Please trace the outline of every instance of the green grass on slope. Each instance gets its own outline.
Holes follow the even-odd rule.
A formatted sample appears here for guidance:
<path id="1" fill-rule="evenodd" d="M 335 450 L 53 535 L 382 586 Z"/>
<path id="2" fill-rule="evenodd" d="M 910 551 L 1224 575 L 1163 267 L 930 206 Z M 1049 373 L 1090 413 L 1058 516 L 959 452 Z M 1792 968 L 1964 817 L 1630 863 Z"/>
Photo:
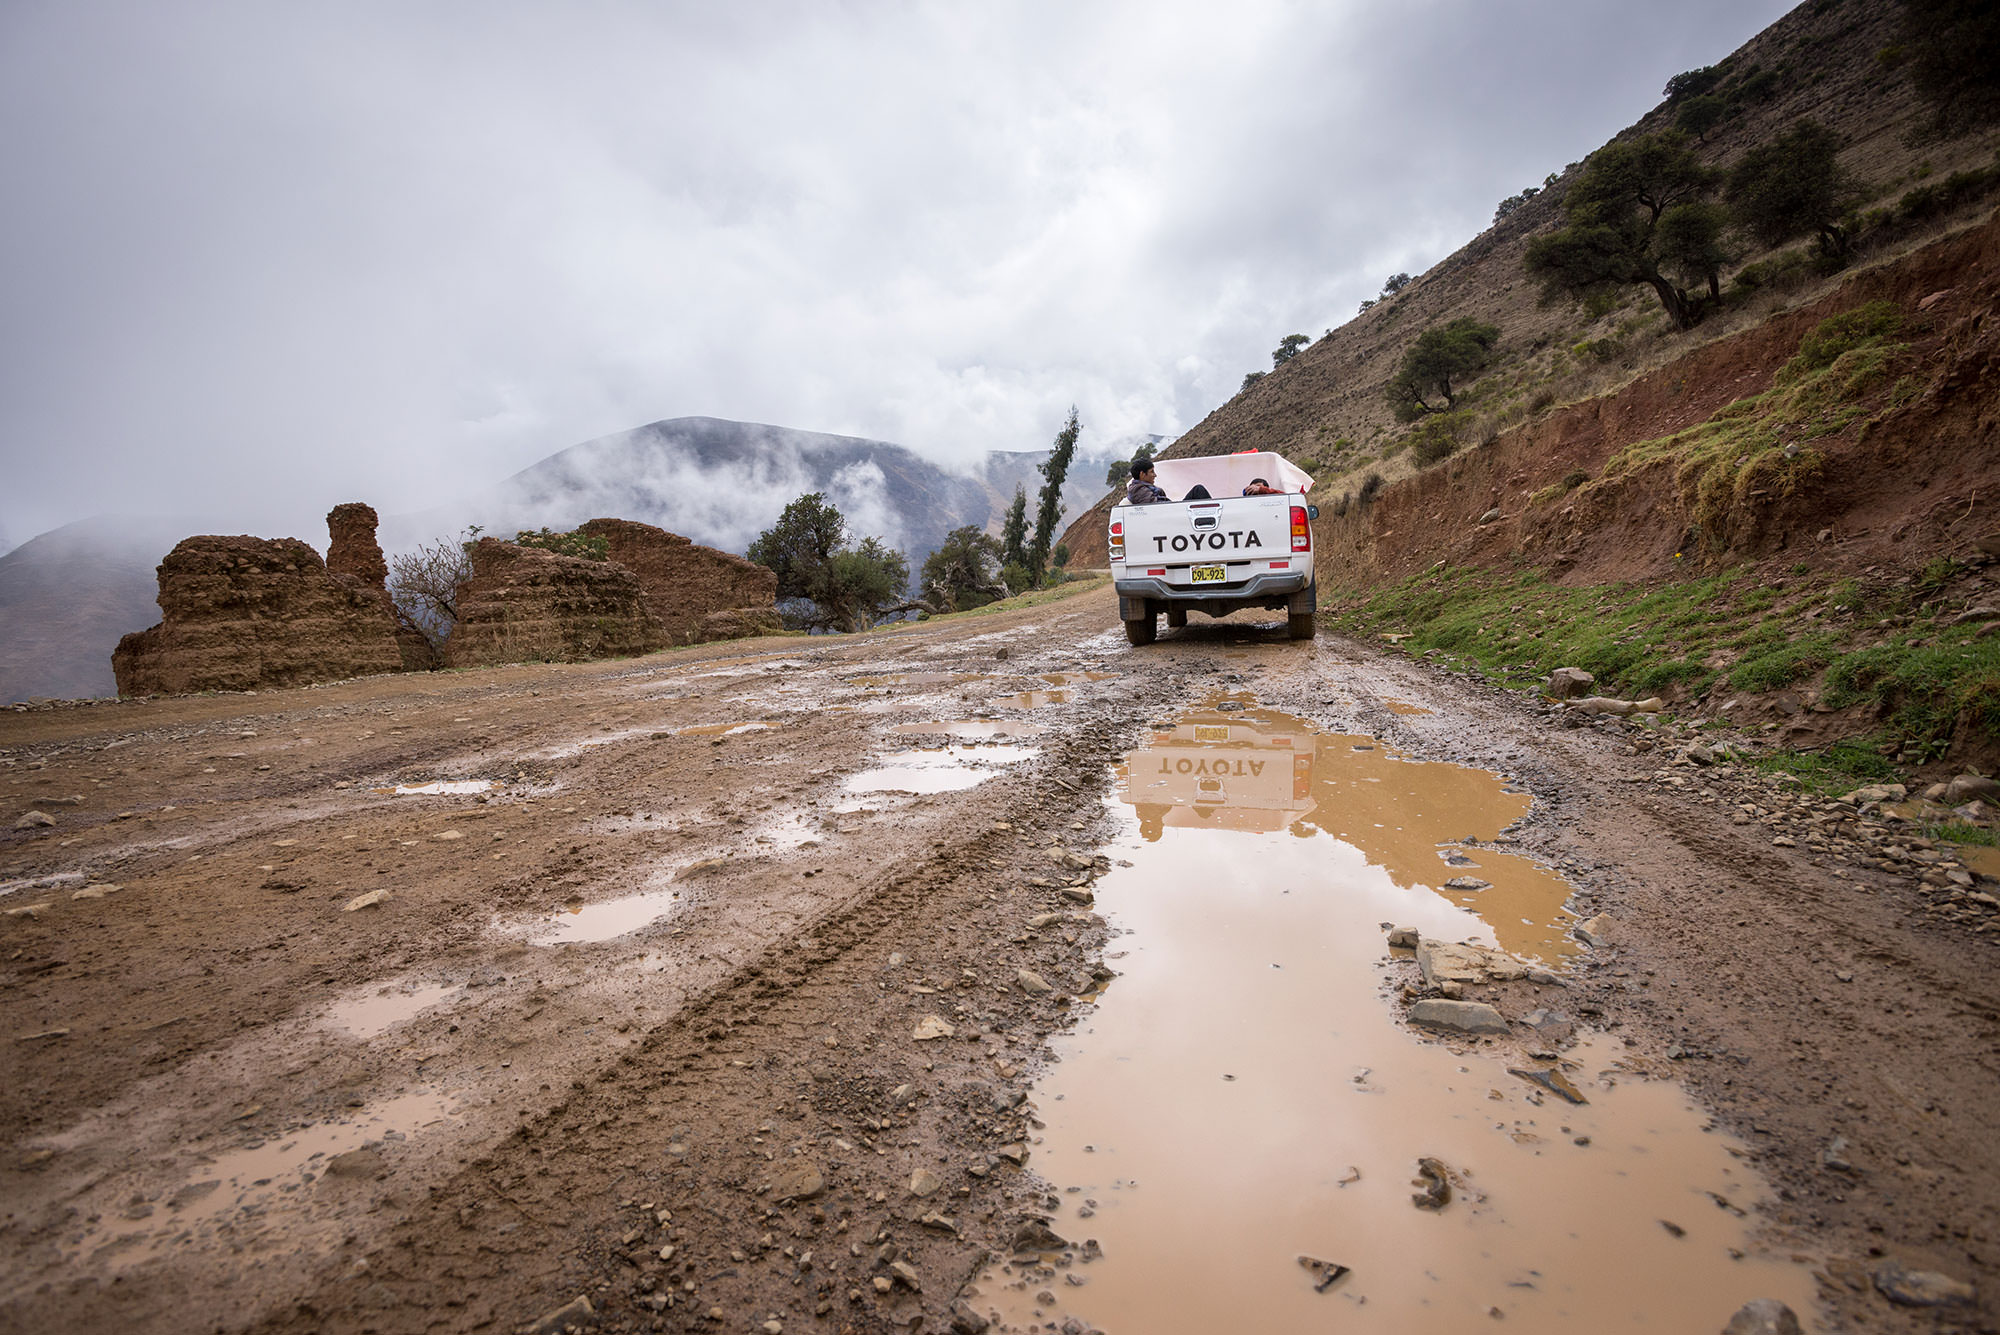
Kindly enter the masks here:
<path id="1" fill-rule="evenodd" d="M 1708 551 L 1726 549 L 1731 514 L 1757 497 L 1788 497 L 1817 485 L 1826 467 L 1825 454 L 1812 442 L 1837 433 L 1881 408 L 1899 405 L 1917 392 L 1917 382 L 1907 377 L 1890 384 L 1890 375 L 1906 345 L 1893 340 L 1903 325 L 1898 306 L 1878 300 L 1824 320 L 1802 338 L 1798 352 L 1775 376 L 1768 391 L 1727 405 L 1702 422 L 1667 436 L 1628 444 L 1607 460 L 1598 479 L 1581 484 L 1583 492 L 1617 487 L 1628 474 L 1656 464 L 1671 465 L 1677 491 Z M 1547 487 L 1532 500 L 1546 505 L 1562 493 Z"/>
<path id="2" fill-rule="evenodd" d="M 1908 753 L 1941 754 L 1958 726 L 2000 736 L 2000 636 L 1977 637 L 1975 626 L 1951 626 L 1953 610 L 1932 598 L 1938 581 L 1879 587 L 1809 578 L 1753 585 L 1743 571 L 1658 583 L 1564 587 L 1536 574 L 1462 568 L 1437 570 L 1342 600 L 1327 613 L 1332 627 L 1355 636 L 1403 635 L 1403 648 L 1436 654 L 1516 687 L 1528 687 L 1557 667 L 1575 666 L 1593 673 L 1601 694 L 1694 701 L 1719 691 L 1768 692 L 1821 678 L 1821 701 L 1836 709 L 1868 702 L 1881 720 L 1878 735 Z"/>

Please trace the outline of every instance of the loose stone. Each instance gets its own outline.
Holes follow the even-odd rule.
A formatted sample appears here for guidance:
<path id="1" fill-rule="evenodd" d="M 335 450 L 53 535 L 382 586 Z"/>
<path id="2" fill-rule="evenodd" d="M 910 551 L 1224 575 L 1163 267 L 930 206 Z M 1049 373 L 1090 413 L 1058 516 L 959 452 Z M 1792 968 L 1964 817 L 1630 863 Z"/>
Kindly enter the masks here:
<path id="1" fill-rule="evenodd" d="M 1466 1034 L 1484 1034 L 1505 1035 L 1510 1031 L 1506 1021 L 1494 1007 L 1481 1003 L 1446 1000 L 1426 999 L 1413 1004 L 1408 1013 L 1411 1023 L 1424 1027 Z"/>

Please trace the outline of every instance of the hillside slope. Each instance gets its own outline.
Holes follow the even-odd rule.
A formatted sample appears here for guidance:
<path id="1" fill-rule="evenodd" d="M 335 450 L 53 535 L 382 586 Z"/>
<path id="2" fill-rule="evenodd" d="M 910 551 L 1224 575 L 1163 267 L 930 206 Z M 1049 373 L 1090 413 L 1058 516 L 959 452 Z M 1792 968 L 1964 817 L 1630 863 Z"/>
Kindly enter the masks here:
<path id="1" fill-rule="evenodd" d="M 1322 516 L 1317 564 L 1329 587 L 1359 589 L 1418 573 L 1439 560 L 1508 569 L 1529 560 L 1579 584 L 1641 579 L 1771 560 L 1850 572 L 1973 556 L 1978 540 L 2000 526 L 2000 455 L 1993 447 L 2000 416 L 2000 333 L 1988 316 L 2000 302 L 2000 215 L 1897 261 L 1857 274 L 1819 300 L 1692 351 L 1611 394 L 1557 410 L 1386 489 L 1374 503 Z M 1872 311 L 1888 331 L 1801 359 L 1801 345 L 1827 320 Z"/>
<path id="2" fill-rule="evenodd" d="M 1792 268 L 1781 282 L 1732 291 L 1730 302 L 1690 333 L 1675 332 L 1648 290 L 1630 287 L 1609 308 L 1594 313 L 1570 301 L 1545 304 L 1523 266 L 1529 240 L 1561 223 L 1560 200 L 1582 164 L 1568 164 L 1549 184 L 1456 252 L 1226 402 L 1173 444 L 1168 457 L 1257 449 L 1281 452 L 1314 475 L 1322 505 L 1356 489 L 1370 472 L 1392 483 L 1417 471 L 1384 393 L 1410 343 L 1424 330 L 1464 316 L 1499 327 L 1498 359 L 1464 398 L 1472 418 L 1461 434 L 1466 446 L 1614 389 L 1644 372 L 1816 299 L 1841 281 Z M 1909 142 L 1927 112 L 1904 73 L 1880 59 L 1898 41 L 1900 6 L 1894 0 L 1802 4 L 1716 65 L 1732 83 L 1754 89 L 1700 149 L 1707 163 L 1724 168 L 1801 117 L 1817 119 L 1842 137 L 1841 166 L 1857 181 L 1859 210 L 1891 208 L 1914 186 L 1994 162 L 2000 135 L 1990 132 L 1943 143 Z M 1964 210 L 1907 226 L 1883 228 L 1861 244 L 1859 262 L 1891 258 L 1976 215 Z M 1065 537 L 1080 559 L 1103 562 L 1105 497 Z M 1722 271 L 1725 283 L 1776 254 L 1734 237 L 1734 260 Z M 1664 103 L 1616 138 L 1671 128 L 1677 111 Z"/>

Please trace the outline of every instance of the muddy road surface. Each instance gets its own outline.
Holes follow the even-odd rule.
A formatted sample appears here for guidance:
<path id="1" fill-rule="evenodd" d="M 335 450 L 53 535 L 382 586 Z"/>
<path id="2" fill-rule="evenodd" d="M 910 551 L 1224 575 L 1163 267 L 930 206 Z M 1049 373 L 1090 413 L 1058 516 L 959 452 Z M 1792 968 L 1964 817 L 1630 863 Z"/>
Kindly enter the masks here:
<path id="1" fill-rule="evenodd" d="M 859 1331 L 1331 1329 L 1453 1333 L 1521 1319 L 1544 1331 L 1719 1331 L 1746 1301 L 1777 1299 L 1814 1331 L 1995 1330 L 2000 1021 L 1993 883 L 1883 815 L 1810 799 L 1751 769 L 1676 759 L 1677 729 L 1593 722 L 1359 644 L 1289 642 L 1270 618 L 1197 623 L 1131 649 L 1102 589 L 1040 607 L 853 637 L 736 642 L 627 661 L 364 680 L 324 688 L 0 713 L 0 1329 L 82 1331 Z"/>

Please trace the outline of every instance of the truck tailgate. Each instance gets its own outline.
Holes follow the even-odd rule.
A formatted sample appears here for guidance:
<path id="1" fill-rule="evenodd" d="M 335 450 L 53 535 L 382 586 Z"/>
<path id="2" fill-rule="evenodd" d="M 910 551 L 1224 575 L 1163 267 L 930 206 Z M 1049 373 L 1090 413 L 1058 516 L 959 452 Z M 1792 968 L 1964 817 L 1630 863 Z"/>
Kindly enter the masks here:
<path id="1" fill-rule="evenodd" d="M 1238 582 L 1278 561 L 1289 565 L 1292 554 L 1290 543 L 1290 510 L 1297 497 L 1274 495 L 1121 506 L 1114 515 L 1124 523 L 1125 565 L 1133 573 L 1161 571 L 1172 584 Z"/>

